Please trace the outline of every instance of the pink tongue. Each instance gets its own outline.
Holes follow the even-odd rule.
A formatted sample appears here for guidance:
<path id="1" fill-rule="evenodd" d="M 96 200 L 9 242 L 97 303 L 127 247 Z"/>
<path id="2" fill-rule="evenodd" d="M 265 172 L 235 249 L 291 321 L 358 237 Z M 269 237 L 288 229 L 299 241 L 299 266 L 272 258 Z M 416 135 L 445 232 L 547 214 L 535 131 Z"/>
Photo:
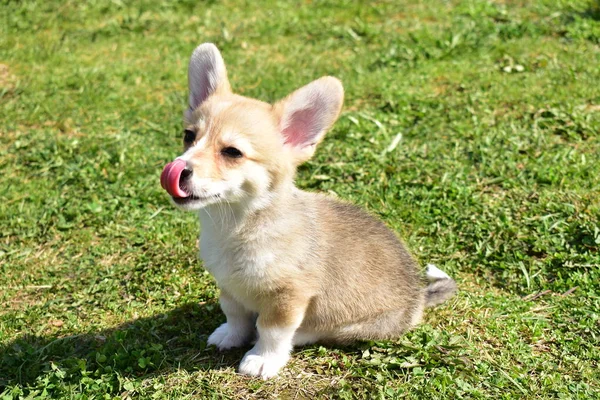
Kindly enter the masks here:
<path id="1" fill-rule="evenodd" d="M 180 177 L 182 172 L 186 166 L 186 162 L 180 159 L 176 159 L 176 160 L 170 163 L 165 166 L 161 175 L 161 185 L 171 196 L 181 198 L 189 197 L 190 195 L 180 188 L 179 183 Z"/>

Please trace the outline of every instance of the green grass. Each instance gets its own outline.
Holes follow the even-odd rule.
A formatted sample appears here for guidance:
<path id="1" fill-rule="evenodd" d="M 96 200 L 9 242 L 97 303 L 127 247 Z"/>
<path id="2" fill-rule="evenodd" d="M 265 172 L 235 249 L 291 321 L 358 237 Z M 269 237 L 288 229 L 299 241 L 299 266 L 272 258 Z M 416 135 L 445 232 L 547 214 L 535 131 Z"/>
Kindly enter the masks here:
<path id="1" fill-rule="evenodd" d="M 0 398 L 322 398 L 600 398 L 600 4 L 596 1 L 381 1 L 363 5 L 351 1 L 275 2 L 225 1 L 68 1 L 4 1 L 0 7 L 0 340 Z M 216 42 L 224 55 L 235 91 L 271 102 L 320 75 L 331 74 L 343 80 L 347 92 L 344 113 L 311 162 L 299 169 L 298 183 L 302 188 L 332 193 L 368 208 L 404 237 L 422 263 L 434 262 L 458 279 L 461 293 L 444 306 L 428 311 L 423 325 L 398 340 L 338 348 L 315 346 L 298 349 L 280 378 L 266 382 L 234 374 L 244 350 L 221 354 L 205 344 L 208 334 L 223 321 L 216 285 L 197 259 L 198 219 L 173 209 L 158 182 L 161 170 L 181 149 L 181 116 L 187 100 L 186 68 L 193 47 L 204 41 Z M 403 136 L 395 149 L 387 149 L 398 133 Z"/>

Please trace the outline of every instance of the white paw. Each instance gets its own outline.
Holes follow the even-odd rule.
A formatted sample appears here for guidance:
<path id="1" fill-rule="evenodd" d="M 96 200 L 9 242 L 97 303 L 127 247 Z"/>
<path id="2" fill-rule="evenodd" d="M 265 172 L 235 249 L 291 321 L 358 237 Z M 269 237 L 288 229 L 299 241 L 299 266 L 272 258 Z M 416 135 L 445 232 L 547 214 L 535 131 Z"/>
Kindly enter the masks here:
<path id="1" fill-rule="evenodd" d="M 228 324 L 224 323 L 215 330 L 209 337 L 207 343 L 209 345 L 215 345 L 220 351 L 226 350 L 231 348 L 243 346 L 246 342 L 247 336 L 246 332 L 231 332 Z"/>
<path id="2" fill-rule="evenodd" d="M 281 369 L 286 364 L 290 357 L 288 353 L 276 353 L 256 354 L 256 350 L 254 348 L 248 351 L 242 360 L 239 367 L 239 373 L 252 376 L 259 376 L 264 379 L 268 379 L 276 376 Z"/>

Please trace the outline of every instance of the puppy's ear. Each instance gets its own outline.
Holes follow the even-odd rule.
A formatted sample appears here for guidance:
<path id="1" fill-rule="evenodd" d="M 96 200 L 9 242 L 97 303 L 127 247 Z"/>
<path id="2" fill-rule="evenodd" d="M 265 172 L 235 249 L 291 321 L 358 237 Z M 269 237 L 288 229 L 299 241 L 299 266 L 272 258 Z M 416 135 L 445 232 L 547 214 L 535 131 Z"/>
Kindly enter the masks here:
<path id="1" fill-rule="evenodd" d="M 191 57 L 188 70 L 189 92 L 189 112 L 193 111 L 209 97 L 218 92 L 230 92 L 231 90 L 224 61 L 219 51 L 215 45 L 211 43 L 205 43 L 198 46 L 194 51 Z"/>
<path id="2" fill-rule="evenodd" d="M 274 109 L 279 119 L 279 129 L 284 138 L 285 143 L 291 150 L 297 165 L 310 159 L 314 153 L 317 145 L 323 138 L 327 131 L 337 119 L 340 113 L 343 101 L 344 93 L 342 84 L 338 79 L 331 77 L 322 77 L 295 91 L 290 95 L 274 105 Z"/>

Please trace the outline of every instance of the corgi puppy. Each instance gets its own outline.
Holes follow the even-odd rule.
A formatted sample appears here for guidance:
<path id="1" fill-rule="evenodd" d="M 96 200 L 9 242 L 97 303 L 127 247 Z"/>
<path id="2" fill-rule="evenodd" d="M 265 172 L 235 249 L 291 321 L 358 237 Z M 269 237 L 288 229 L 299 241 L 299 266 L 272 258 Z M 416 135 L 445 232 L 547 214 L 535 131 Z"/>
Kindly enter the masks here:
<path id="1" fill-rule="evenodd" d="M 332 77 L 322 77 L 297 90 L 274 105 L 232 93 L 222 55 L 213 44 L 207 43 L 195 48 L 189 64 L 189 107 L 185 113 L 184 153 L 164 168 L 160 182 L 178 208 L 199 213 L 201 227 L 200 254 L 206 269 L 212 273 L 220 289 L 220 304 L 227 320 L 209 336 L 208 343 L 222 350 L 243 346 L 255 340 L 255 344 L 244 356 L 239 367 L 240 373 L 265 378 L 274 377 L 288 361 L 293 347 L 318 342 L 348 343 L 357 340 L 378 340 L 395 338 L 420 322 L 425 307 L 436 305 L 451 297 L 457 288 L 453 279 L 432 265 L 427 270 L 428 284 L 422 284 L 417 264 L 403 243 L 381 222 L 355 206 L 320 194 L 305 192 L 293 185 L 296 168 L 310 158 L 340 113 L 344 94 L 340 81 Z"/>

